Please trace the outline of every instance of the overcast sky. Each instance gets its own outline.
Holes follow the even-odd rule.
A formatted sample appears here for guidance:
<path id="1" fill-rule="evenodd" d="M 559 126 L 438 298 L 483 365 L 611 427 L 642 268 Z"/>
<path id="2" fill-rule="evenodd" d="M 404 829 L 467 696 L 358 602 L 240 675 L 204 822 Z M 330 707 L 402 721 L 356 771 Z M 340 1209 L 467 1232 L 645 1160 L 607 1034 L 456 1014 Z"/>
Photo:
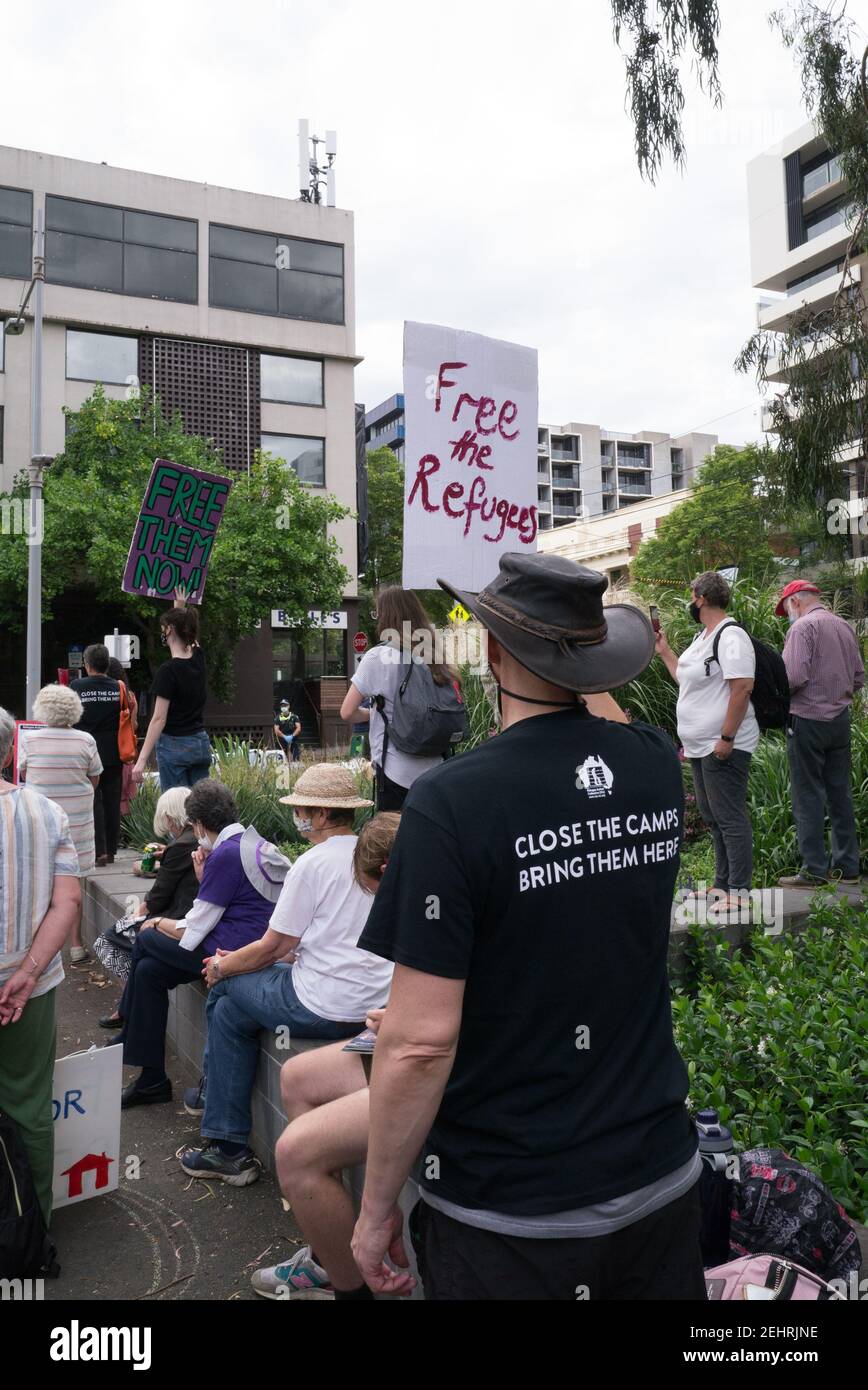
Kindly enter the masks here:
<path id="1" fill-rule="evenodd" d="M 721 0 L 723 109 L 716 112 L 688 72 L 687 161 L 683 175 L 668 168 L 655 188 L 643 183 L 636 169 L 631 121 L 625 111 L 623 60 L 613 44 L 608 0 L 414 0 L 245 0 L 151 0 L 142 8 L 95 0 L 47 1 L 4 11 L 0 143 L 282 196 L 297 197 L 297 119 L 308 115 L 317 131 L 338 129 L 337 202 L 356 218 L 358 398 L 370 406 L 401 387 L 402 322 L 406 318 L 449 324 L 535 346 L 540 353 L 540 418 L 552 423 L 579 419 L 622 430 L 708 431 L 736 444 L 759 436 L 754 384 L 732 371 L 732 360 L 755 324 L 756 293 L 750 287 L 745 164 L 805 120 L 797 69 L 764 19 L 772 0 Z M 849 13 L 868 28 L 868 0 L 851 0 Z"/>

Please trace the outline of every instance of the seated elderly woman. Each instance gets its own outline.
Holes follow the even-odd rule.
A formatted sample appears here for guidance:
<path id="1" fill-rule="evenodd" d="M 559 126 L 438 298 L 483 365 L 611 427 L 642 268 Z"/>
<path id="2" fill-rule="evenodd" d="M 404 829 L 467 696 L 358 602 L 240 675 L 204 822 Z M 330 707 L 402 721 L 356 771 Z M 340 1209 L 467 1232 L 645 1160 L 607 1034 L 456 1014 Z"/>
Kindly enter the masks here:
<path id="1" fill-rule="evenodd" d="M 106 930 L 96 941 L 93 950 L 103 965 L 124 981 L 129 977 L 135 940 L 144 921 L 162 915 L 171 920 L 183 919 L 194 903 L 199 886 L 192 857 L 197 848 L 197 839 L 187 818 L 186 805 L 191 790 L 178 786 L 162 794 L 156 804 L 153 826 L 155 835 L 167 842 L 162 851 L 155 880 L 144 898 L 138 903 L 133 899 L 129 913 Z M 99 1019 L 100 1027 L 108 1029 L 121 1029 L 123 1022 L 121 1014 L 117 1011 Z"/>
<path id="2" fill-rule="evenodd" d="M 55 990 L 65 976 L 60 953 L 80 912 L 81 899 L 77 857 L 65 810 L 31 786 L 14 786 L 0 778 L 0 868 L 4 885 L 0 897 L 0 1110 L 16 1123 L 27 1153 L 35 1190 L 47 1226 L 51 1217 L 54 1158 L 54 1137 L 51 1105 L 56 1038 L 55 1019 Z M 15 718 L 0 708 L 0 769 L 7 766 L 12 756 Z"/>
<path id="3" fill-rule="evenodd" d="M 19 754 L 19 774 L 24 776 L 28 785 L 59 805 L 66 813 L 82 876 L 94 869 L 95 860 L 94 827 L 94 792 L 104 768 L 94 738 L 83 730 L 74 727 L 82 717 L 82 703 L 77 693 L 69 687 L 51 684 L 39 691 L 34 704 L 33 717 L 44 726 L 28 730 L 22 739 Z M 80 914 L 72 929 L 70 958 L 74 965 L 88 959 L 81 937 Z"/>
<path id="4" fill-rule="evenodd" d="M 160 916 L 145 921 L 136 939 L 130 976 L 118 1008 L 124 1024 L 117 1041 L 123 1044 L 124 1064 L 142 1067 L 141 1073 L 123 1092 L 122 1107 L 172 1101 L 172 1085 L 165 1071 L 165 1033 L 170 989 L 200 978 L 205 959 L 220 950 L 234 951 L 258 939 L 266 930 L 290 863 L 252 829 L 238 823 L 236 804 L 230 790 L 217 779 L 203 779 L 189 791 L 185 812 L 201 847 L 192 855 L 199 888 L 194 904 L 181 920 Z M 200 943 L 193 949 L 182 949 L 178 943 L 188 930 L 200 935 Z"/>

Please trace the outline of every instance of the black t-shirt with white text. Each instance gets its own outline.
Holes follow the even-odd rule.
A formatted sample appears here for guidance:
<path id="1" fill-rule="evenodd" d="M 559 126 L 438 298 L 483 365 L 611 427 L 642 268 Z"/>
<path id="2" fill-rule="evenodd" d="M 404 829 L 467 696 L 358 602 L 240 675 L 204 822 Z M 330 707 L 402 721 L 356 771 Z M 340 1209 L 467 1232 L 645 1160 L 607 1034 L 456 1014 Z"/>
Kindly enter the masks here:
<path id="1" fill-rule="evenodd" d="M 76 727 L 92 735 L 95 740 L 104 769 L 120 764 L 118 739 L 121 700 L 120 683 L 106 675 L 95 675 L 81 678 L 71 682 L 71 688 L 78 694 L 83 706 L 83 714 Z"/>
<path id="2" fill-rule="evenodd" d="M 437 1117 L 422 1152 L 425 1186 L 445 1200 L 471 1208 L 528 1216 L 571 1210 L 631 1193 L 679 1168 L 694 1155 L 697 1140 L 686 1110 L 687 1073 L 673 1040 L 667 965 L 670 922 L 683 823 L 683 787 L 679 762 L 670 739 L 656 728 L 600 720 L 581 708 L 524 719 L 471 752 L 425 774 L 410 788 L 390 860 L 358 946 L 416 970 L 466 982 L 457 1052 Z"/>
<path id="3" fill-rule="evenodd" d="M 190 658 L 172 658 L 157 669 L 150 693 L 155 697 L 162 696 L 170 702 L 164 733 L 175 738 L 199 733 L 204 727 L 202 716 L 207 696 L 204 656 L 200 647 L 194 647 Z"/>

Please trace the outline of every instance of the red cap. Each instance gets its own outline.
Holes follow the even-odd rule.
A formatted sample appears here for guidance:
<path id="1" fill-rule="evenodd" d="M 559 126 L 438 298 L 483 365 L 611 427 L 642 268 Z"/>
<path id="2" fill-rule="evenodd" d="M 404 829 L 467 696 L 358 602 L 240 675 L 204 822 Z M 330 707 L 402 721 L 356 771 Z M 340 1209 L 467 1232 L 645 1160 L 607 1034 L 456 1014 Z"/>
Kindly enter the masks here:
<path id="1" fill-rule="evenodd" d="M 785 616 L 784 604 L 787 599 L 801 592 L 808 592 L 816 594 L 820 593 L 819 589 L 814 585 L 807 581 L 801 580 L 794 580 L 785 587 L 781 595 L 775 610 L 776 616 Z"/>

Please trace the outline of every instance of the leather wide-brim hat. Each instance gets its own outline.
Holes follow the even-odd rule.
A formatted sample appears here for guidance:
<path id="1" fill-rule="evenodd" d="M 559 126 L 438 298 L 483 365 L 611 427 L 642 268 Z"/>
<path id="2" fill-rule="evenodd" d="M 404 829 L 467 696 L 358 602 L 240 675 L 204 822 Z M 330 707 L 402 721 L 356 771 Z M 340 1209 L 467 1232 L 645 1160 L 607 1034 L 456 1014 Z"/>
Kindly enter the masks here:
<path id="1" fill-rule="evenodd" d="M 291 868 L 291 862 L 271 843 L 261 837 L 254 827 L 250 825 L 241 837 L 240 846 L 241 862 L 246 876 L 255 889 L 269 902 L 277 903 L 287 874 Z"/>
<path id="2" fill-rule="evenodd" d="M 278 799 L 281 803 L 302 807 L 334 809 L 353 809 L 371 807 L 373 802 L 358 795 L 355 781 L 350 771 L 336 764 L 318 764 L 307 769 L 297 780 L 291 793 Z"/>
<path id="3" fill-rule="evenodd" d="M 560 556 L 538 553 L 507 552 L 501 556 L 499 575 L 479 594 L 464 591 L 439 578 L 438 584 L 469 611 L 521 665 L 540 678 L 565 689 L 587 693 L 604 692 L 626 684 L 644 671 L 654 654 L 655 636 L 649 620 L 638 608 L 627 604 L 603 605 L 602 597 L 609 584 L 606 576 Z"/>

